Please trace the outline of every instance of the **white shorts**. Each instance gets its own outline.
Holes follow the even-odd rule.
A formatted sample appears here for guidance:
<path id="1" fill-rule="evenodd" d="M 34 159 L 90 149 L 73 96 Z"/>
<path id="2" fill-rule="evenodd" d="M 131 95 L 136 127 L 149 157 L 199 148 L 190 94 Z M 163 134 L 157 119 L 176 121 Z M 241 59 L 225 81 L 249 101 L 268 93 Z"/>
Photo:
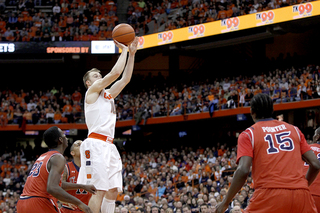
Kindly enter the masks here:
<path id="1" fill-rule="evenodd" d="M 77 182 L 79 184 L 92 184 L 99 190 L 107 191 L 114 188 L 117 188 L 119 193 L 123 190 L 122 175 L 121 173 L 122 169 L 122 163 L 120 155 L 115 145 L 111 143 L 100 140 L 98 139 L 88 138 L 83 141 L 80 147 L 81 165 Z"/>

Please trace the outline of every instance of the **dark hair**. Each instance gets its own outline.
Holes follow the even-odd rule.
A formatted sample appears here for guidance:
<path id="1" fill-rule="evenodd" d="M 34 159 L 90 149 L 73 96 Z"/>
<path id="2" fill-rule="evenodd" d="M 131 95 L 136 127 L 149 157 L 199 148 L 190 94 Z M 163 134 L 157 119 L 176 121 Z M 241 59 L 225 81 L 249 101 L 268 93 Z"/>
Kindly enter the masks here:
<path id="1" fill-rule="evenodd" d="M 52 127 L 51 127 L 44 132 L 43 137 L 44 141 L 49 148 L 55 148 L 59 145 L 58 144 L 59 137 L 63 137 L 62 136 L 60 132 L 58 127 L 54 126 Z"/>
<path id="2" fill-rule="evenodd" d="M 251 99 L 251 109 L 252 113 L 255 113 L 257 119 L 268 118 L 272 117 L 273 111 L 273 102 L 271 98 L 266 94 L 262 93 L 260 93 L 256 95 Z"/>
<path id="3" fill-rule="evenodd" d="M 144 208 L 138 208 L 137 211 L 140 211 L 144 213 L 146 212 Z"/>
<path id="4" fill-rule="evenodd" d="M 160 208 L 159 207 L 154 205 L 154 206 L 151 207 L 151 212 L 153 208 L 157 208 L 158 212 L 159 213 L 160 213 Z"/>

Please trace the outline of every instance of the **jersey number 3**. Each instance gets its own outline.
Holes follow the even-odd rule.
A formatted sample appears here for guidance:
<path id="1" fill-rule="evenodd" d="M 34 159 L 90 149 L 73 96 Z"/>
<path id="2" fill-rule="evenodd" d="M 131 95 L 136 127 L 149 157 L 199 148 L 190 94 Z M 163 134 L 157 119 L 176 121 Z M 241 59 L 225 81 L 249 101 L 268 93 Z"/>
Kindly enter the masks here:
<path id="1" fill-rule="evenodd" d="M 274 134 L 275 138 L 275 140 L 273 138 L 271 134 L 267 134 L 264 138 L 265 141 L 268 142 L 269 148 L 267 149 L 267 153 L 270 154 L 274 154 L 279 153 L 279 150 L 284 151 L 290 151 L 294 150 L 294 144 L 291 138 L 290 137 L 291 131 L 286 131 L 288 132 L 283 132 L 276 134 Z M 276 146 L 275 148 L 275 142 L 280 145 L 279 146 L 279 149 Z"/>

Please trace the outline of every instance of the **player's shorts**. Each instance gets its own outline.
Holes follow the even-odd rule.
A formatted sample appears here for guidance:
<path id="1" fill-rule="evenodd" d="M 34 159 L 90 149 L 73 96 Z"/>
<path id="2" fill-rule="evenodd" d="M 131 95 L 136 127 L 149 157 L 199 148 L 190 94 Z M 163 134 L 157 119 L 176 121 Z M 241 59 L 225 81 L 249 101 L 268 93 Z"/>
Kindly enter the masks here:
<path id="1" fill-rule="evenodd" d="M 60 209 L 61 213 L 77 213 L 82 212 L 84 211 L 78 210 L 73 210 L 65 207 L 61 207 Z"/>
<path id="2" fill-rule="evenodd" d="M 319 213 L 320 211 L 320 196 L 316 195 L 312 195 L 313 198 L 315 202 L 316 207 Z"/>
<path id="3" fill-rule="evenodd" d="M 17 204 L 17 213 L 25 213 L 36 212 L 55 213 L 60 213 L 60 211 L 56 202 L 51 199 L 42 197 L 36 197 L 32 196 L 28 197 L 23 197 L 21 196 Z"/>
<path id="4" fill-rule="evenodd" d="M 81 165 L 78 177 L 77 184 L 93 184 L 97 190 L 102 190 L 107 191 L 116 187 L 120 193 L 122 190 L 122 163 L 120 155 L 115 145 L 108 140 L 108 139 L 104 141 L 100 139 L 92 138 L 90 137 L 84 140 L 80 147 Z"/>
<path id="5" fill-rule="evenodd" d="M 312 197 L 309 190 L 305 189 L 257 189 L 250 200 L 249 206 L 245 210 L 246 213 L 268 213 L 273 212 L 278 213 L 318 213 Z"/>

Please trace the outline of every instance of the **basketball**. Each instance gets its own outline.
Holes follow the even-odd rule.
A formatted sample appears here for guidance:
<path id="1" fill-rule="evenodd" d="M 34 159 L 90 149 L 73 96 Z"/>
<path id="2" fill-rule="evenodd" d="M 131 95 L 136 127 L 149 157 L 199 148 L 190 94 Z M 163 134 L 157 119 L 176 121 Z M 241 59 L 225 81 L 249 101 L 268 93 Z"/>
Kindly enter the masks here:
<path id="1" fill-rule="evenodd" d="M 119 24 L 113 29 L 112 34 L 112 38 L 120 43 L 121 43 L 127 46 L 131 44 L 134 41 L 135 37 L 135 33 L 133 28 L 128 24 Z"/>

